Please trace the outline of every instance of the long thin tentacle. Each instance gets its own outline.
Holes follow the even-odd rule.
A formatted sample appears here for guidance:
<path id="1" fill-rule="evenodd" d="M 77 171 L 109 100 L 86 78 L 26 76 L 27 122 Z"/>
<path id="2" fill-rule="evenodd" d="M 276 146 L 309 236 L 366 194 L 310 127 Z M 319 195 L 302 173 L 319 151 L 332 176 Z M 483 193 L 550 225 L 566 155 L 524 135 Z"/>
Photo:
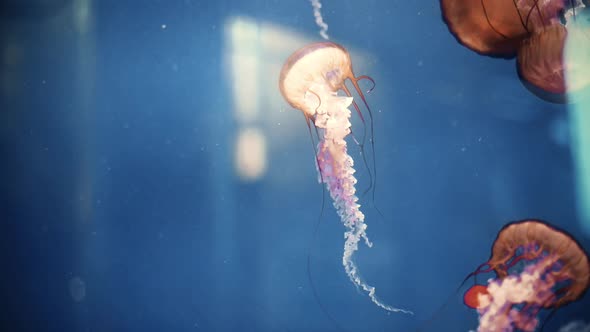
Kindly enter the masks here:
<path id="1" fill-rule="evenodd" d="M 540 0 L 535 0 L 534 7 L 535 7 L 540 18 L 542 22 L 544 27 L 546 26 L 548 22 L 547 23 L 546 19 L 543 14 L 539 6 L 538 1 Z"/>
<path id="2" fill-rule="evenodd" d="M 372 195 L 373 203 L 375 198 L 376 184 L 377 173 L 376 164 L 375 142 L 374 135 L 374 120 L 372 112 L 370 107 L 367 102 L 365 97 L 358 83 L 359 78 L 352 78 L 351 81 L 357 92 L 361 98 L 364 104 L 368 111 L 370 122 L 369 124 L 370 128 L 370 138 L 372 158 L 373 162 L 372 166 L 373 170 L 373 176 L 371 176 Z M 363 76 L 367 78 L 374 83 L 374 80 L 368 76 Z M 375 83 L 373 87 L 374 89 Z"/>
<path id="3" fill-rule="evenodd" d="M 321 107 L 322 103 L 322 101 L 319 95 L 315 92 L 310 89 L 307 91 L 315 95 L 318 99 L 319 103 L 317 107 L 315 109 L 314 113 L 317 113 L 318 109 Z M 311 119 L 306 116 L 306 119 L 309 121 L 311 121 Z M 309 123 L 308 121 L 308 125 L 309 127 Z"/>
<path id="4" fill-rule="evenodd" d="M 376 81 L 375 83 L 374 79 L 369 76 L 365 75 L 362 75 L 355 78 L 358 82 L 359 81 L 363 79 L 366 79 L 370 81 L 373 85 L 372 86 L 366 93 L 371 93 L 376 86 Z"/>
<path id="5" fill-rule="evenodd" d="M 528 29 L 527 25 L 526 25 L 524 20 L 517 5 L 516 0 L 513 0 L 514 6 L 516 11 L 517 11 L 521 24 L 527 33 L 531 33 L 530 32 Z"/>
<path id="6" fill-rule="evenodd" d="M 372 173 L 367 160 L 365 152 L 364 145 L 366 138 L 367 131 L 366 130 L 366 123 L 362 114 L 360 108 L 357 103 L 353 99 L 352 103 L 362 122 L 364 126 L 363 132 L 363 136 L 360 144 L 354 136 L 355 142 L 359 147 L 361 151 L 361 155 L 363 159 L 363 163 L 368 170 L 369 180 L 370 185 L 364 192 L 370 191 L 373 186 L 373 173 Z M 350 91 L 343 83 L 342 88 L 343 90 L 348 97 L 353 97 Z M 372 115 L 373 114 L 369 113 L 371 117 L 372 122 Z M 352 127 L 350 130 L 352 131 Z M 364 101 L 364 96 L 363 99 Z"/>
<path id="7" fill-rule="evenodd" d="M 484 0 L 479 0 L 481 1 L 481 5 L 484 13 L 484 15 L 488 24 L 492 30 L 505 39 L 509 39 L 508 37 L 496 29 L 493 25 L 489 19 L 488 15 L 484 2 Z"/>

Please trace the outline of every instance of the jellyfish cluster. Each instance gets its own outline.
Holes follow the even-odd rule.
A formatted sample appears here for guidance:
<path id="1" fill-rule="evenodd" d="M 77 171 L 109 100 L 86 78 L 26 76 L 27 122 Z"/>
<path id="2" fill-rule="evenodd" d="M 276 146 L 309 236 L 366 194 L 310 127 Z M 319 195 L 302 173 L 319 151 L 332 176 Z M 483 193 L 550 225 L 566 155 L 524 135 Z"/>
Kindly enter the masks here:
<path id="1" fill-rule="evenodd" d="M 302 112 L 309 127 L 314 126 L 318 134 L 319 141 L 315 150 L 319 182 L 325 184 L 338 214 L 346 229 L 342 263 L 350 280 L 367 294 L 376 305 L 390 312 L 413 313 L 407 310 L 391 306 L 383 302 L 377 297 L 375 288 L 363 280 L 353 258 L 358 249 L 361 241 L 369 247 L 373 246 L 366 233 L 367 226 L 356 192 L 356 180 L 353 158 L 348 154 L 346 138 L 351 134 L 351 104 L 363 120 L 362 114 L 345 83 L 349 79 L 370 113 L 370 109 L 358 82 L 362 79 L 374 80 L 367 76 L 355 76 L 349 54 L 343 46 L 330 42 L 321 42 L 308 45 L 294 52 L 287 60 L 281 71 L 279 82 L 281 94 L 290 105 Z M 487 285 L 475 284 L 465 293 L 464 300 L 466 305 L 477 310 L 480 315 L 478 332 L 504 331 L 509 332 L 517 329 L 523 331 L 534 331 L 539 324 L 537 314 L 541 309 L 556 308 L 577 300 L 583 295 L 590 285 L 590 266 L 588 256 L 572 236 L 539 220 L 527 220 L 508 224 L 499 232 L 493 245 L 490 259 L 468 276 L 476 276 L 481 273 L 494 272 L 497 278 L 490 279 Z M 345 95 L 339 95 L 338 91 L 344 91 Z"/>
<path id="2" fill-rule="evenodd" d="M 319 182 L 326 186 L 336 210 L 346 230 L 342 263 L 349 279 L 379 307 L 391 312 L 413 313 L 407 310 L 388 305 L 377 297 L 375 287 L 371 286 L 362 278 L 354 259 L 360 245 L 373 246 L 367 235 L 367 225 L 356 192 L 354 161 L 348 152 L 347 141 L 352 132 L 350 119 L 352 106 L 364 124 L 363 114 L 351 91 L 358 94 L 372 121 L 371 110 L 358 82 L 365 79 L 375 83 L 369 76 L 355 76 L 350 55 L 343 46 L 329 41 L 308 44 L 294 52 L 285 62 L 279 77 L 279 89 L 285 100 L 304 115 L 310 133 L 317 132 L 318 143 L 314 148 Z M 581 298 L 590 285 L 590 265 L 588 255 L 571 235 L 540 220 L 525 220 L 509 223 L 500 230 L 492 246 L 490 258 L 467 277 L 466 281 L 472 277 L 476 281 L 463 296 L 465 305 L 477 310 L 479 317 L 478 332 L 505 331 L 534 331 L 539 325 L 538 312 L 543 309 L 557 309 Z M 537 90 L 549 93 L 563 94 L 590 87 L 589 75 L 578 75 L 576 80 L 567 80 L 565 76 L 590 63 L 590 30 L 575 26 L 576 18 L 588 4 L 587 0 L 441 0 L 442 14 L 450 30 L 463 45 L 481 54 L 517 59 L 519 77 Z M 576 37 L 586 46 L 577 58 L 564 56 L 566 43 L 571 43 Z M 311 0 L 321 37 L 327 40 L 327 25 L 321 17 L 319 0 Z M 484 273 L 496 273 L 485 285 L 477 282 L 477 276 Z M 346 81 L 353 85 L 354 91 L 347 88 Z"/>
<path id="3" fill-rule="evenodd" d="M 537 316 L 540 309 L 556 309 L 579 299 L 586 291 L 590 285 L 590 265 L 588 255 L 571 235 L 540 220 L 526 220 L 507 224 L 498 234 L 493 244 L 489 260 L 477 268 L 469 277 L 493 271 L 497 276 L 489 280 L 487 285 L 475 284 L 464 294 L 464 301 L 466 305 L 477 310 L 480 317 L 478 332 L 505 331 L 535 331 L 539 324 Z"/>
<path id="4" fill-rule="evenodd" d="M 588 60 L 581 58 L 569 58 L 564 55 L 566 42 L 590 45 L 590 31 L 575 24 L 577 18 L 584 10 L 589 3 L 579 0 L 441 0 L 441 11 L 450 31 L 464 46 L 480 54 L 508 58 L 516 57 L 519 76 L 527 88 L 542 98 L 553 95 L 562 96 L 568 92 L 584 89 L 590 85 L 590 80 L 586 79 L 570 86 L 566 84 L 567 71 L 575 70 Z"/>

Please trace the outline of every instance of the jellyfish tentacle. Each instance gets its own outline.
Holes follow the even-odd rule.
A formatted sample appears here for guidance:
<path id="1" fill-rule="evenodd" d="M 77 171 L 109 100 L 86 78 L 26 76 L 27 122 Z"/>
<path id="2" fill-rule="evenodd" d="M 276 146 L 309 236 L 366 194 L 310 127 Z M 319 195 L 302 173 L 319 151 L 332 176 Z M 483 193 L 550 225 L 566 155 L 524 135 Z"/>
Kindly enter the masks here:
<path id="1" fill-rule="evenodd" d="M 310 89 L 307 91 L 315 95 L 318 99 L 319 104 L 318 105 L 315 109 L 314 112 L 314 114 L 317 113 L 318 109 L 322 106 L 322 101 L 319 95 L 312 90 Z"/>
<path id="2" fill-rule="evenodd" d="M 529 21 L 531 17 L 531 13 L 532 14 L 534 9 L 537 4 L 536 0 L 534 5 L 533 3 L 533 5 L 529 11 L 526 16 L 526 25 L 528 28 L 529 24 Z"/>
<path id="3" fill-rule="evenodd" d="M 373 173 L 374 177 L 371 175 L 372 197 L 373 204 L 375 200 L 376 184 L 377 175 L 376 162 L 375 145 L 374 132 L 374 120 L 372 111 L 358 83 L 359 78 L 351 77 L 351 81 L 355 89 L 361 98 L 364 104 L 367 109 L 369 116 L 370 138 L 372 158 L 373 160 Z M 360 77 L 368 79 L 374 83 L 372 90 L 375 86 L 374 80 L 368 76 L 365 75 Z M 375 207 L 380 215 L 383 216 L 381 212 Z"/>
<path id="4" fill-rule="evenodd" d="M 535 0 L 534 5 L 534 6 L 536 9 L 540 19 L 544 29 L 547 24 L 546 19 L 543 14 L 538 3 L 539 1 L 540 0 Z"/>
<path id="5" fill-rule="evenodd" d="M 368 111 L 370 116 L 372 115 L 371 109 L 367 102 L 363 92 L 360 88 L 359 84 L 358 83 L 358 79 L 354 77 L 351 77 L 351 81 L 355 89 L 361 98 L 364 104 Z M 366 76 L 367 79 L 370 79 L 369 76 Z"/>
<path id="6" fill-rule="evenodd" d="M 357 146 L 361 147 L 361 149 L 363 148 L 363 144 L 357 140 L 356 136 L 353 131 L 351 127 L 351 133 L 350 133 L 353 140 Z"/>
<path id="7" fill-rule="evenodd" d="M 313 120 L 307 113 L 303 113 L 304 116 L 306 121 L 306 125 L 307 125 L 311 143 L 314 151 L 314 155 L 316 163 L 316 166 L 318 170 L 321 180 L 321 171 L 318 159 L 317 158 L 317 149 L 316 144 L 313 138 L 312 128 L 312 124 L 315 129 L 316 135 L 317 136 L 319 141 L 319 133 L 317 130 L 317 126 L 316 128 L 313 124 Z"/>
<path id="8" fill-rule="evenodd" d="M 537 12 L 541 23 L 543 27 L 543 29 L 546 27 L 547 23 L 545 19 L 544 15 L 543 15 L 538 2 L 540 0 L 534 0 L 534 2 L 529 11 L 527 15 L 526 21 L 526 25 L 528 28 L 529 21 L 534 10 L 535 11 Z"/>
<path id="9" fill-rule="evenodd" d="M 479 0 L 481 1 L 481 5 L 487 22 L 491 29 L 503 38 L 505 39 L 509 39 L 506 35 L 502 33 L 494 27 L 489 18 L 486 7 L 484 3 L 484 0 Z"/>
<path id="10" fill-rule="evenodd" d="M 353 102 L 352 103 L 363 124 L 365 124 L 365 120 L 363 115 L 357 103 L 353 100 Z M 349 89 L 348 89 L 343 83 L 341 88 L 345 93 L 348 97 L 352 97 L 352 95 Z M 364 143 L 364 138 L 363 141 Z"/>
<path id="11" fill-rule="evenodd" d="M 372 87 L 368 90 L 367 89 L 366 93 L 371 93 L 374 89 L 376 87 L 376 83 L 374 80 L 374 79 L 367 75 L 362 75 L 357 77 L 354 78 L 357 82 L 364 79 L 368 80 L 372 83 Z"/>
<path id="12" fill-rule="evenodd" d="M 363 136 L 361 142 L 359 143 L 355 136 L 354 138 L 355 142 L 361 149 L 361 155 L 363 159 L 363 163 L 368 170 L 369 180 L 369 187 L 364 191 L 363 195 L 371 189 L 373 185 L 373 175 L 369 167 L 368 161 L 367 161 L 364 147 L 365 145 L 367 131 L 366 130 L 366 123 L 362 114 L 360 108 L 357 103 L 353 99 L 352 103 L 364 126 L 363 129 Z M 352 98 L 352 95 L 349 89 L 343 83 L 341 88 L 347 96 Z"/>
<path id="13" fill-rule="evenodd" d="M 516 10 L 520 20 L 521 24 L 527 33 L 528 34 L 530 34 L 530 32 L 527 26 L 524 21 L 520 11 L 517 4 L 517 0 L 513 0 L 514 5 L 515 9 Z"/>

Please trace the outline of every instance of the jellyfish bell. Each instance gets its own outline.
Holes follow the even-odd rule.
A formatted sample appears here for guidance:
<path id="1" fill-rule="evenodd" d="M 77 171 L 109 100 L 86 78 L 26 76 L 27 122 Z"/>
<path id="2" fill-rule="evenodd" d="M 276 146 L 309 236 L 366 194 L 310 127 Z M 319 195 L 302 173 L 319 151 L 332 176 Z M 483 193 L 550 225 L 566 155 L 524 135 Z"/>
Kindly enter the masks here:
<path id="1" fill-rule="evenodd" d="M 565 42 L 568 34 L 567 29 L 562 24 L 555 24 L 535 32 L 528 38 L 522 42 L 519 48 L 517 60 L 518 66 L 518 72 L 521 79 L 548 93 L 558 95 L 564 95 L 566 92 L 564 53 Z"/>
<path id="2" fill-rule="evenodd" d="M 579 0 L 553 0 L 544 2 L 539 7 L 542 11 L 542 15 L 531 15 L 532 29 L 529 37 L 523 41 L 519 47 L 517 62 L 518 73 L 522 83 L 528 90 L 540 98 L 553 103 L 561 103 L 576 102 L 590 87 L 590 79 L 582 79 L 568 80 L 568 76 L 583 77 L 588 75 L 577 75 L 581 72 L 587 72 L 588 60 L 590 56 L 590 30 L 578 21 L 583 22 L 587 16 L 586 5 Z M 571 50 L 578 54 L 582 53 L 582 56 L 570 56 Z"/>
<path id="3" fill-rule="evenodd" d="M 573 24 L 566 26 L 559 24 L 554 24 L 539 31 L 534 32 L 531 37 L 522 42 L 518 52 L 517 70 L 522 83 L 528 90 L 543 100 L 555 103 L 569 103 L 576 102 L 582 97 L 590 92 L 590 78 L 588 74 L 590 61 L 590 29 L 585 30 Z"/>
<path id="4" fill-rule="evenodd" d="M 560 268 L 553 271 L 549 274 L 558 279 L 566 279 L 571 282 L 561 290 L 559 299 L 546 306 L 560 306 L 577 300 L 583 295 L 590 285 L 590 262 L 587 254 L 577 241 L 569 234 L 550 225 L 544 221 L 536 220 L 525 220 L 507 224 L 499 233 L 493 245 L 490 258 L 486 264 L 501 278 L 508 276 L 508 269 L 515 265 L 522 260 L 535 260 L 551 254 L 556 256 L 560 263 Z M 516 254 L 519 249 L 522 253 Z"/>
<path id="5" fill-rule="evenodd" d="M 285 99 L 291 106 L 304 112 L 306 116 L 313 116 L 315 113 L 315 108 L 310 108 L 305 96 L 308 92 L 318 88 L 318 85 L 325 84 L 331 91 L 335 91 L 341 88 L 345 79 L 353 76 L 350 56 L 346 50 L 341 46 L 331 42 L 321 42 L 308 45 L 293 53 L 287 60 L 281 71 L 279 81 L 279 86 L 281 93 Z"/>
<path id="6" fill-rule="evenodd" d="M 577 300 L 583 295 L 590 285 L 590 262 L 587 254 L 577 241 L 570 235 L 540 220 L 525 220 L 508 224 L 500 231 L 492 248 L 492 254 L 488 264 L 497 274 L 501 278 L 507 276 L 509 267 L 515 265 L 516 261 L 510 261 L 518 248 L 524 249 L 524 253 L 515 258 L 520 259 L 537 259 L 546 254 L 554 254 L 558 256 L 561 268 L 550 273 L 557 278 L 570 279 L 570 283 L 564 287 L 559 299 L 549 306 L 560 306 Z"/>
<path id="7" fill-rule="evenodd" d="M 515 57 L 520 42 L 529 35 L 527 29 L 523 26 L 519 12 L 515 7 L 515 0 L 478 1 L 474 0 L 441 0 L 440 4 L 443 18 L 449 29 L 459 42 L 468 48 L 480 54 L 508 58 Z"/>
<path id="8" fill-rule="evenodd" d="M 281 71 L 279 79 L 279 87 L 282 95 L 291 106 L 304 112 L 305 117 L 313 116 L 321 103 L 320 93 L 335 93 L 339 90 L 343 90 L 350 98 L 351 94 L 345 84 L 345 80 L 349 79 L 370 113 L 371 111 L 367 103 L 363 92 L 359 86 L 358 81 L 364 79 L 370 80 L 374 87 L 375 82 L 368 76 L 364 75 L 356 77 L 354 74 L 350 55 L 344 47 L 332 42 L 319 42 L 310 44 L 296 51 L 288 58 Z M 356 111 L 364 122 L 363 116 L 356 102 L 352 101 Z M 315 101 L 310 101 L 310 94 L 316 96 Z"/>

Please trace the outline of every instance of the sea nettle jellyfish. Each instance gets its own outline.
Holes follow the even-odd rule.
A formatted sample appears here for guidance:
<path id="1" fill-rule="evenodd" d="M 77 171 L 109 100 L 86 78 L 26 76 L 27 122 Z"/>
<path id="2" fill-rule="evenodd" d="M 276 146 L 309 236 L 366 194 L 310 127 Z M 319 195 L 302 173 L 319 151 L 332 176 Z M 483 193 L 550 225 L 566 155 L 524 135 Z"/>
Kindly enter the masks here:
<path id="1" fill-rule="evenodd" d="M 581 298 L 590 285 L 590 265 L 588 255 L 571 235 L 540 220 L 526 220 L 507 224 L 498 234 L 493 244 L 489 260 L 477 268 L 468 278 L 485 272 L 495 272 L 496 277 L 489 280 L 487 285 L 475 284 L 464 294 L 464 303 L 479 312 L 479 323 L 478 332 L 497 331 L 509 332 L 517 329 L 521 331 L 534 331 L 538 325 L 537 313 L 542 309 L 557 309 Z"/>
<path id="2" fill-rule="evenodd" d="M 281 71 L 279 85 L 282 95 L 289 104 L 303 113 L 308 123 L 316 127 L 320 140 L 317 147 L 316 164 L 319 174 L 319 181 L 326 184 L 334 205 L 346 229 L 344 251 L 342 260 L 345 270 L 351 281 L 365 291 L 376 305 L 388 311 L 410 313 L 412 312 L 390 306 L 380 301 L 375 294 L 375 288 L 369 285 L 361 278 L 357 267 L 352 256 L 358 249 L 359 242 L 363 239 L 367 246 L 372 247 L 366 233 L 365 215 L 361 212 L 356 193 L 353 160 L 347 152 L 346 138 L 351 132 L 351 124 L 349 120 L 352 112 L 347 108 L 352 104 L 362 118 L 360 110 L 345 84 L 345 80 L 349 79 L 369 110 L 365 97 L 358 84 L 361 79 L 373 80 L 367 76 L 354 76 L 350 55 L 344 47 L 331 42 L 321 42 L 308 45 L 298 50 L 288 58 Z M 346 96 L 337 95 L 339 90 L 345 91 Z"/>
<path id="3" fill-rule="evenodd" d="M 566 92 L 573 90 L 584 89 L 588 85 L 567 87 L 565 77 L 567 71 L 575 70 L 579 65 L 570 59 L 564 57 L 565 44 L 568 37 L 568 22 L 576 19 L 576 13 L 586 7 L 581 0 L 441 0 L 441 8 L 444 19 L 453 35 L 464 45 L 472 50 L 484 55 L 508 58 L 517 57 L 518 74 L 526 88 L 543 99 L 554 102 L 566 102 Z M 579 42 L 581 47 L 590 47 L 590 38 L 581 38 Z"/>

